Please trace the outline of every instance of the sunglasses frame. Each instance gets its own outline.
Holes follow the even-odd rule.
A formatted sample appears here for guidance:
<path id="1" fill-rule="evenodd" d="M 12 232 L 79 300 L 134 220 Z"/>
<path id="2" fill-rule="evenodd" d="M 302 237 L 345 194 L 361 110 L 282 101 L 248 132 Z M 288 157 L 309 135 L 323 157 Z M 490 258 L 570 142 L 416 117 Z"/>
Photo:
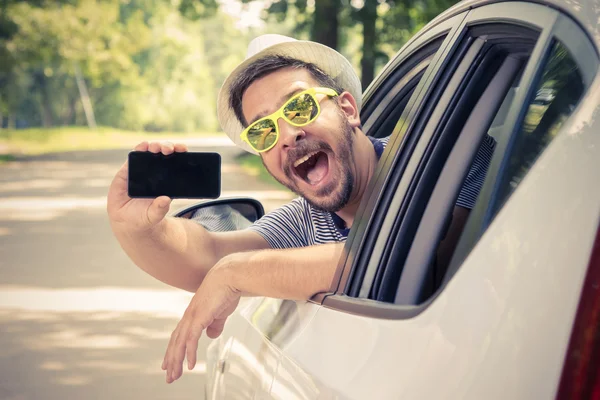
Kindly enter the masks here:
<path id="1" fill-rule="evenodd" d="M 279 140 L 280 132 L 278 125 L 278 120 L 282 118 L 291 125 L 296 127 L 305 126 L 315 121 L 319 116 L 321 112 L 320 103 L 315 94 L 323 94 L 331 97 L 335 97 L 339 95 L 336 91 L 330 88 L 319 87 L 315 87 L 299 92 L 293 96 L 280 107 L 277 111 L 254 122 L 244 129 L 240 135 L 241 139 L 249 145 L 252 149 L 258 153 L 266 152 L 274 147 Z M 298 124 L 291 121 L 286 118 L 283 111 L 288 105 L 298 97 L 305 94 L 309 94 L 313 99 L 317 108 L 315 118 L 307 122 Z M 250 142 L 248 138 L 248 133 L 251 127 L 264 120 L 270 120 L 274 123 L 276 130 L 276 137 L 273 143 L 268 147 L 262 150 L 256 149 Z"/>

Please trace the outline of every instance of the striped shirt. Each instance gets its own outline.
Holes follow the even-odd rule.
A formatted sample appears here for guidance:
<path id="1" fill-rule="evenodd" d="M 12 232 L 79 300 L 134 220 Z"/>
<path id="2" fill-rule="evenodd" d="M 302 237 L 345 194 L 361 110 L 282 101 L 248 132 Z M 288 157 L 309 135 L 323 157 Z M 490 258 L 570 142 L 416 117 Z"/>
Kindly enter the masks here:
<path id="1" fill-rule="evenodd" d="M 350 229 L 344 228 L 343 220 L 336 214 L 314 208 L 303 197 L 298 197 L 287 204 L 267 214 L 248 228 L 259 234 L 274 248 L 278 249 L 310 246 L 312 245 L 346 241 Z M 457 199 L 456 205 L 469 209 L 472 209 L 483 184 L 495 146 L 495 140 L 487 134 L 476 155 L 473 163 Z M 380 139 L 370 138 L 379 159 L 390 137 Z"/>

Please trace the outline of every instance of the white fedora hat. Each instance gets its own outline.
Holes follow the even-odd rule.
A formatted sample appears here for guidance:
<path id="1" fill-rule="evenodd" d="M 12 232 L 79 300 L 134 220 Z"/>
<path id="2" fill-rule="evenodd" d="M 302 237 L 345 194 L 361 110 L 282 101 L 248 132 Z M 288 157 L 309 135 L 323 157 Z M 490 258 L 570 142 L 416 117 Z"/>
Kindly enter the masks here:
<path id="1" fill-rule="evenodd" d="M 362 92 L 360 80 L 349 61 L 334 49 L 315 42 L 298 40 L 277 34 L 268 34 L 257 37 L 249 43 L 246 59 L 227 78 L 221 88 L 218 96 L 217 105 L 218 120 L 222 128 L 236 145 L 253 154 L 257 154 L 249 145 L 241 140 L 240 135 L 244 128 L 236 116 L 234 111 L 230 106 L 230 88 L 240 74 L 252 63 L 266 56 L 278 55 L 314 64 L 325 73 L 337 82 L 339 86 L 353 95 L 360 111 L 362 99 Z"/>

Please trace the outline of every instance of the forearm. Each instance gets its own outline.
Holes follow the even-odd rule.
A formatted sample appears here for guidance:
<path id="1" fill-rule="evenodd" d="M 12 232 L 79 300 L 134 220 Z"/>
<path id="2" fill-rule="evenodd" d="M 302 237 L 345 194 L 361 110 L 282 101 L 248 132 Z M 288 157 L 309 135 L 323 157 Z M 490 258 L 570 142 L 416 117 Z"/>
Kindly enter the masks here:
<path id="1" fill-rule="evenodd" d="M 121 246 L 134 263 L 143 270 L 157 279 L 172 286 L 195 292 L 204 278 L 209 269 L 218 261 L 215 256 L 213 240 L 209 232 L 194 222 L 187 220 L 175 218 L 166 218 L 152 228 L 146 231 L 135 232 L 112 221 L 111 225 L 114 233 Z"/>
<path id="2" fill-rule="evenodd" d="M 307 300 L 318 293 L 330 291 L 333 285 L 333 281 L 340 257 L 343 251 L 344 243 L 336 243 L 334 244 L 318 245 L 302 248 L 292 249 L 259 251 L 237 254 L 228 262 L 230 283 L 234 289 L 239 291 L 245 295 L 252 295 L 295 300 Z"/>

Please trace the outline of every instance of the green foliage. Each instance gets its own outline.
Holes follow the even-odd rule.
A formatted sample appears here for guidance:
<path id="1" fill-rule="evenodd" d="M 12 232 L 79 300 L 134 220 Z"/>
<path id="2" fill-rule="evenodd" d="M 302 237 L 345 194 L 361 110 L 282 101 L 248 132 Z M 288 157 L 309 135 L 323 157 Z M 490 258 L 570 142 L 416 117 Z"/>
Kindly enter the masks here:
<path id="1" fill-rule="evenodd" d="M 215 130 L 217 126 L 215 104 L 218 90 L 228 72 L 243 59 L 248 41 L 246 34 L 237 30 L 230 17 L 218 11 L 216 0 L 175 1 L 167 0 L 64 0 L 60 2 L 38 0 L 34 2 L 10 0 L 2 14 L 8 23 L 0 26 L 13 26 L 0 42 L 0 121 L 5 125 L 45 126 L 86 125 L 86 118 L 82 105 L 82 95 L 76 81 L 77 71 L 81 72 L 98 124 L 124 129 L 155 131 L 182 131 Z"/>
<path id="2" fill-rule="evenodd" d="M 238 164 L 244 169 L 247 174 L 258 177 L 262 181 L 266 183 L 270 184 L 274 186 L 282 187 L 282 185 L 278 182 L 273 177 L 267 170 L 264 166 L 260 157 L 256 155 L 244 152 L 236 158 Z"/>
<path id="3" fill-rule="evenodd" d="M 313 2 L 311 7 L 306 0 L 273 0 L 264 17 L 266 21 L 275 21 L 292 25 L 290 30 L 295 37 L 306 37 L 310 32 L 310 38 L 331 46 L 335 48 L 350 59 L 357 71 L 363 71 L 363 87 L 367 86 L 376 74 L 385 64 L 402 46 L 413 35 L 438 14 L 459 1 L 457 0 L 365 0 L 361 1 L 337 0 L 337 11 L 327 13 L 327 18 L 321 19 L 315 18 L 320 8 L 327 7 L 332 0 Z M 338 27 L 338 37 L 337 44 L 332 46 L 331 42 L 327 41 L 332 35 L 329 29 L 337 23 Z M 253 0 L 242 0 L 247 3 Z"/>
<path id="4" fill-rule="evenodd" d="M 88 93 L 97 124 L 121 129 L 155 131 L 192 131 L 217 129 L 216 100 L 218 91 L 227 75 L 243 60 L 249 39 L 265 32 L 290 35 L 300 39 L 316 39 L 336 48 L 351 60 L 357 71 L 362 70 L 364 87 L 394 53 L 423 25 L 456 0 L 271 0 L 264 14 L 265 28 L 237 28 L 232 18 L 221 11 L 219 0 L 0 0 L 0 126 L 23 127 L 81 126 L 88 124 L 82 103 Z M 242 3 L 250 3 L 254 0 L 238 0 Z"/>

